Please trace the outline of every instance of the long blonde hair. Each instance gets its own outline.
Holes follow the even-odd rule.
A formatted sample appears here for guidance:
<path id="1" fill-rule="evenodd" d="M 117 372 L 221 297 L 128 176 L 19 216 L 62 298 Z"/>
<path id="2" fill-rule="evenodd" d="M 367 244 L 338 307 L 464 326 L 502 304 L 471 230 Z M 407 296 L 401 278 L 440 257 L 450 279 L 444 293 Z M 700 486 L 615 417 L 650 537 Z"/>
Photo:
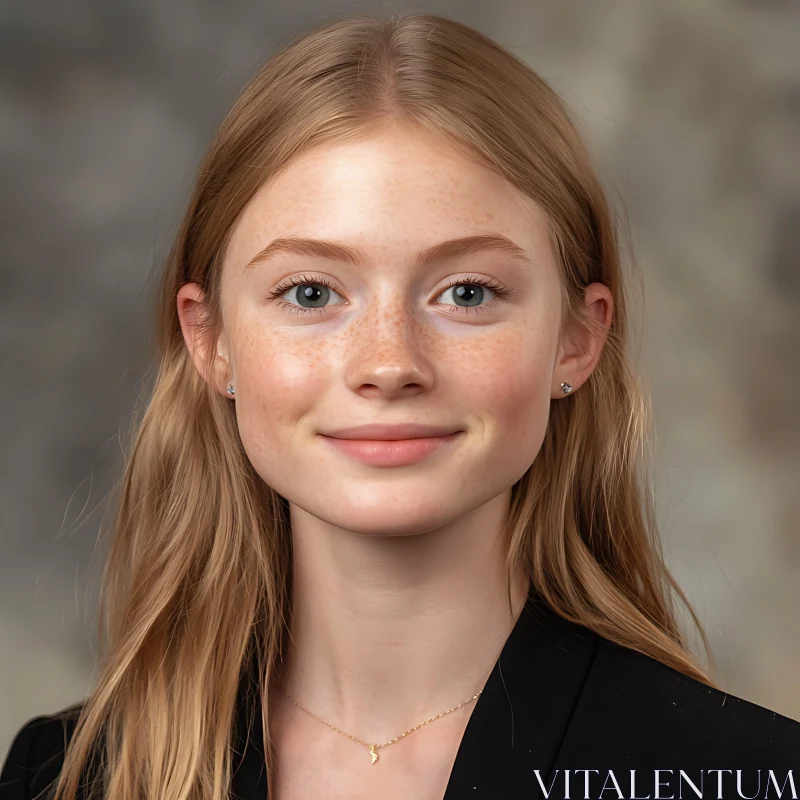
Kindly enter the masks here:
<path id="1" fill-rule="evenodd" d="M 220 265 L 232 228 L 255 192 L 296 156 L 315 146 L 355 140 L 397 123 L 440 137 L 464 149 L 545 209 L 563 278 L 564 317 L 592 325 L 582 313 L 584 288 L 594 281 L 607 285 L 615 298 L 614 316 L 603 353 L 588 381 L 575 394 L 552 403 L 545 440 L 531 468 L 513 487 L 507 517 L 508 569 L 526 572 L 539 593 L 558 614 L 709 685 L 714 685 L 692 656 L 675 617 L 673 594 L 684 602 L 711 656 L 700 622 L 662 559 L 648 469 L 650 408 L 632 359 L 619 221 L 604 192 L 577 126 L 554 91 L 525 63 L 473 28 L 440 16 L 400 14 L 387 18 L 363 16 L 338 19 L 293 38 L 265 63 L 243 91 L 219 129 L 201 165 L 185 216 L 167 259 L 160 288 L 155 385 L 136 427 L 120 488 L 111 549 L 103 581 L 99 625 L 102 658 L 98 684 L 84 704 L 56 788 L 56 798 L 73 798 L 98 741 L 102 740 L 97 783 L 114 800 L 224 798 L 231 784 L 231 735 L 238 689 L 246 664 L 255 663 L 263 697 L 264 745 L 269 769 L 275 764 L 269 736 L 267 690 L 277 673 L 291 610 L 291 536 L 287 502 L 263 482 L 249 462 L 238 434 L 234 407 L 202 380 L 185 346 L 175 307 L 179 286 L 197 281 L 210 303 L 206 331 L 214 340 L 220 332 Z"/>

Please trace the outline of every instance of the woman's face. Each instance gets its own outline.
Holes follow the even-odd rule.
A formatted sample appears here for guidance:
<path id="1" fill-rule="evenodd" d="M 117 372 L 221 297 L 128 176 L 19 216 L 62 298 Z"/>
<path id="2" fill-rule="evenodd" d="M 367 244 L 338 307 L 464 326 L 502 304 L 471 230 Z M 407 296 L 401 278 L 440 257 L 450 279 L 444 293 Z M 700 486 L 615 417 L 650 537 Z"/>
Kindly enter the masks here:
<path id="1" fill-rule="evenodd" d="M 224 335 L 216 345 L 225 371 L 218 390 L 233 382 L 238 426 L 247 454 L 264 481 L 302 511 L 339 528 L 366 534 L 402 535 L 429 531 L 457 519 L 507 491 L 531 466 L 543 441 L 551 399 L 562 395 L 558 383 L 578 377 L 560 349 L 559 325 L 562 303 L 559 274 L 541 209 L 489 171 L 411 133 L 395 129 L 365 141 L 317 150 L 296 159 L 256 195 L 235 227 L 223 263 L 222 294 Z M 362 462 L 335 446 L 324 435 L 340 428 L 373 423 L 421 423 L 461 432 L 417 462 L 389 465 Z M 359 264 L 312 246 L 277 249 L 268 257 L 253 261 L 272 241 L 288 238 L 329 241 L 358 252 Z M 509 248 L 446 248 L 419 262 L 416 255 L 447 241 L 478 236 L 504 237 L 521 249 L 519 257 Z M 270 295 L 294 279 L 302 285 L 282 289 L 277 299 Z"/>

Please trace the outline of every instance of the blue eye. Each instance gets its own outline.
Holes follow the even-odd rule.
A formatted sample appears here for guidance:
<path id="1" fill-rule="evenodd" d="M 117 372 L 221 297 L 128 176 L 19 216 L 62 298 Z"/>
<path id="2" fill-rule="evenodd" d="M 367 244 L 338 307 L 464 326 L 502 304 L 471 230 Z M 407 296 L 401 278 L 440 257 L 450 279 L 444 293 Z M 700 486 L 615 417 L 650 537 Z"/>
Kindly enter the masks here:
<path id="1" fill-rule="evenodd" d="M 336 295 L 333 285 L 325 276 L 315 275 L 302 275 L 290 278 L 280 284 L 272 291 L 268 293 L 270 300 L 279 301 L 279 306 L 287 308 L 293 314 L 311 313 L 327 313 L 325 304 L 332 293 Z M 511 294 L 511 290 L 505 288 L 495 281 L 478 276 L 452 279 L 437 296 L 440 296 L 450 289 L 455 288 L 453 294 L 467 302 L 475 304 L 466 306 L 452 306 L 452 313 L 475 311 L 483 311 L 501 301 L 496 300 L 483 305 L 479 305 L 484 298 L 486 288 L 499 297 Z M 295 287 L 302 289 L 295 294 L 305 302 L 316 304 L 311 306 L 300 306 L 281 300 L 282 296 Z"/>

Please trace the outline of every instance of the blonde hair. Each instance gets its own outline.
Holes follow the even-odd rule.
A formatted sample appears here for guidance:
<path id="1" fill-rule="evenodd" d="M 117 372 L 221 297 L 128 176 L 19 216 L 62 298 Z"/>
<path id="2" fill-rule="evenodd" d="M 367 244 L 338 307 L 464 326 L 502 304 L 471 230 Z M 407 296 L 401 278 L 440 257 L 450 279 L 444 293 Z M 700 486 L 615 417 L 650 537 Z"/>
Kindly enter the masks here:
<path id="1" fill-rule="evenodd" d="M 543 599 L 560 615 L 707 684 L 714 685 L 689 652 L 675 616 L 673 593 L 683 601 L 711 654 L 699 621 L 662 559 L 647 463 L 649 403 L 633 367 L 619 228 L 576 125 L 554 91 L 525 63 L 473 28 L 439 16 L 397 14 L 388 19 L 366 16 L 339 19 L 295 37 L 263 65 L 235 102 L 203 159 L 186 214 L 167 259 L 160 290 L 155 384 L 135 434 L 121 482 L 111 550 L 104 575 L 99 623 L 102 664 L 97 685 L 83 706 L 56 788 L 56 798 L 73 798 L 99 741 L 96 781 L 114 800 L 224 798 L 231 783 L 230 743 L 238 688 L 248 663 L 256 664 L 262 695 L 267 764 L 271 772 L 275 756 L 268 732 L 268 689 L 277 674 L 290 614 L 291 540 L 287 501 L 264 483 L 247 459 L 238 433 L 234 407 L 201 378 L 187 350 L 177 316 L 176 295 L 181 284 L 198 282 L 210 306 L 203 326 L 213 342 L 221 332 L 220 267 L 232 228 L 254 193 L 292 159 L 312 147 L 360 139 L 396 123 L 440 138 L 470 154 L 539 204 L 546 213 L 562 275 L 565 318 L 592 325 L 583 312 L 583 288 L 600 281 L 614 294 L 615 310 L 606 344 L 595 370 L 578 392 L 551 404 L 549 426 L 535 462 L 512 489 L 507 518 L 508 570 L 524 570 Z"/>

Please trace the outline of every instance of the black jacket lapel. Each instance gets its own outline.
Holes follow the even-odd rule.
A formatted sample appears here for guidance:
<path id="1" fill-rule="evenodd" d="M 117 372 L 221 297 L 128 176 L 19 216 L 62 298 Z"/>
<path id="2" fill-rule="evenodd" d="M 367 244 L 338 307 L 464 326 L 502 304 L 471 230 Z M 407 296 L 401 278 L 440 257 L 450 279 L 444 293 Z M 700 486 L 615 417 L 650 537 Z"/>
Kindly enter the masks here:
<path id="1" fill-rule="evenodd" d="M 454 763 L 444 800 L 503 798 L 534 798 L 543 796 L 534 770 L 538 770 L 545 787 L 552 767 L 594 659 L 596 646 L 593 634 L 560 618 L 532 593 L 508 639 L 469 720 Z"/>
<path id="2" fill-rule="evenodd" d="M 267 800 L 267 780 L 265 756 L 263 746 L 263 728 L 261 716 L 260 697 L 257 681 L 257 665 L 254 657 L 250 659 L 241 681 L 237 703 L 232 759 L 232 800 Z"/>

